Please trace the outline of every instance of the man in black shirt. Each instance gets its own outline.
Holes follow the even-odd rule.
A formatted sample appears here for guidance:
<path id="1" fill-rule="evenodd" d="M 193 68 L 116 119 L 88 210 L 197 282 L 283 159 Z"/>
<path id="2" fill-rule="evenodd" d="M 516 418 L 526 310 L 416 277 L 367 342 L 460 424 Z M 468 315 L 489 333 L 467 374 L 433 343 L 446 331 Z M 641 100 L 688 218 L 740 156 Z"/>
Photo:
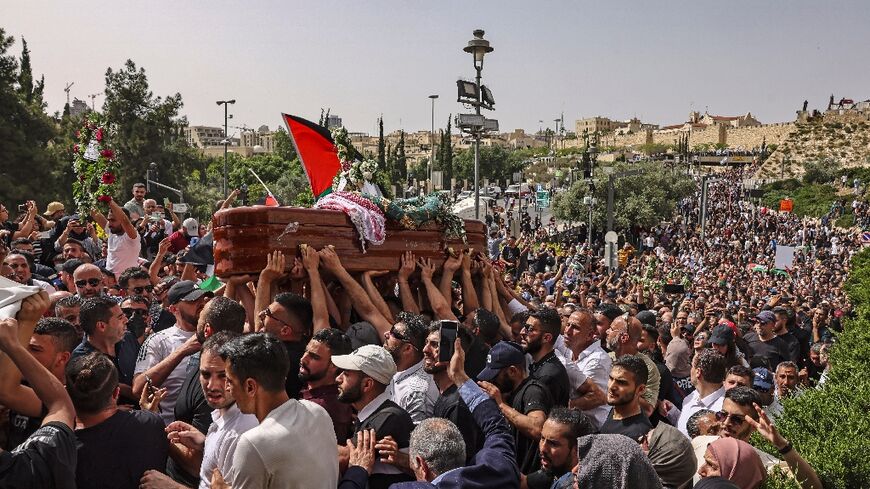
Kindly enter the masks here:
<path id="1" fill-rule="evenodd" d="M 511 342 L 502 341 L 492 347 L 486 366 L 478 376 L 480 385 L 495 402 L 512 427 L 516 448 L 517 463 L 522 474 L 528 474 L 540 468 L 540 461 L 538 449 L 538 442 L 543 425 L 550 410 L 553 406 L 553 401 L 546 386 L 528 376 L 526 369 L 526 358 L 521 346 Z"/>
<path id="2" fill-rule="evenodd" d="M 570 386 L 567 372 L 563 364 L 556 356 L 554 349 L 554 345 L 561 329 L 561 318 L 555 309 L 544 307 L 530 314 L 521 333 L 521 343 L 525 352 L 531 356 L 532 362 L 529 366 L 529 376 L 547 387 L 554 404 L 558 406 L 567 406 L 569 398 L 569 390 Z"/>
<path id="3" fill-rule="evenodd" d="M 46 489 L 72 489 L 76 488 L 75 475 L 77 460 L 75 440 L 72 430 L 75 420 L 75 414 L 72 403 L 61 382 L 33 357 L 19 342 L 19 323 L 13 319 L 0 320 L 0 349 L 5 353 L 0 360 L 0 367 L 25 372 L 25 378 L 46 410 L 42 426 L 12 452 L 0 451 L 0 489 L 27 487 Z M 47 294 L 40 293 L 38 297 L 47 305 Z"/>
<path id="4" fill-rule="evenodd" d="M 613 408 L 599 431 L 603 434 L 622 434 L 634 440 L 638 441 L 651 430 L 652 426 L 646 414 L 641 410 L 640 402 L 648 377 L 648 371 L 646 362 L 638 356 L 626 355 L 613 362 L 609 378 L 607 396 L 607 403 Z"/>
<path id="5" fill-rule="evenodd" d="M 541 469 L 528 475 L 526 479 L 526 484 L 529 489 L 549 489 L 558 478 L 571 471 L 578 461 L 577 441 L 579 437 L 596 433 L 595 427 L 586 415 L 578 410 L 561 407 L 555 407 L 550 413 L 542 428 L 539 448 L 541 459 Z"/>
<path id="6" fill-rule="evenodd" d="M 749 357 L 759 357 L 763 358 L 767 365 L 768 370 L 773 371 L 778 364 L 791 358 L 788 350 L 788 346 L 785 341 L 774 333 L 776 318 L 773 312 L 765 310 L 760 312 L 755 319 L 755 331 L 747 333 L 744 337 L 751 351 Z"/>
<path id="7" fill-rule="evenodd" d="M 440 347 L 440 324 L 434 321 L 430 327 L 423 351 L 423 370 L 432 376 L 440 393 L 433 410 L 433 416 L 450 420 L 458 427 L 465 443 L 466 463 L 470 462 L 474 456 L 483 446 L 484 438 L 468 407 L 459 394 L 458 389 L 448 375 L 447 368 L 450 362 L 438 362 Z"/>
<path id="8" fill-rule="evenodd" d="M 415 428 L 413 422 L 408 413 L 391 400 L 386 389 L 396 371 L 395 363 L 390 353 L 381 346 L 373 345 L 364 345 L 348 355 L 332 356 L 332 363 L 343 372 L 336 378 L 339 384 L 339 393 L 338 400 L 352 405 L 358 413 L 358 420 L 355 424 L 351 442 L 356 441 L 358 432 L 365 429 L 374 429 L 377 439 L 381 441 L 388 436 L 392 438 L 398 449 L 408 449 L 411 431 Z M 368 485 L 368 489 L 387 489 L 391 484 L 414 480 L 410 476 L 394 466 L 379 461 L 375 463 Z M 347 446 L 341 443 L 338 447 L 339 453 L 339 467 L 346 467 L 349 453 Z"/>

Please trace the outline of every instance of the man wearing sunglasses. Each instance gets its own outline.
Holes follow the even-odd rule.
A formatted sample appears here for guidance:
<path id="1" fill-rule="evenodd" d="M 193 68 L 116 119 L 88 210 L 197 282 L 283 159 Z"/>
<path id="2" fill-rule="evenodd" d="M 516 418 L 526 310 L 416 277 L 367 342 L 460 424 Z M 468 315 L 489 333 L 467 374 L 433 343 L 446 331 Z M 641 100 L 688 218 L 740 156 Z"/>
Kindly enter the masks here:
<path id="1" fill-rule="evenodd" d="M 103 273 L 96 265 L 90 264 L 84 264 L 76 268 L 73 277 L 76 294 L 83 300 L 95 297 L 101 296 L 104 291 Z"/>
<path id="2" fill-rule="evenodd" d="M 149 273 L 140 267 L 133 267 L 124 271 L 118 278 L 118 283 L 121 288 L 122 292 L 125 296 L 143 296 L 151 300 L 154 288 L 151 282 Z"/>
<path id="3" fill-rule="evenodd" d="M 422 316 L 402 311 L 397 317 L 398 321 L 385 335 L 384 347 L 391 355 L 397 367 L 397 372 L 390 383 L 387 390 L 392 401 L 407 411 L 416 425 L 433 415 L 434 405 L 439 396 L 439 392 L 431 375 L 424 371 L 423 358 L 423 351 L 428 330 L 425 320 Z"/>
<path id="4" fill-rule="evenodd" d="M 822 484 L 813 468 L 807 463 L 793 447 L 791 443 L 780 434 L 761 407 L 760 398 L 754 390 L 748 387 L 736 387 L 727 391 L 721 410 L 715 412 L 716 418 L 721 424 L 722 428 L 719 434 L 723 437 L 731 437 L 748 442 L 752 433 L 756 431 L 776 448 L 791 470 L 802 483 L 802 487 L 806 488 L 823 489 Z M 766 469 L 779 464 L 780 460 L 775 457 L 760 450 L 756 449 Z"/>

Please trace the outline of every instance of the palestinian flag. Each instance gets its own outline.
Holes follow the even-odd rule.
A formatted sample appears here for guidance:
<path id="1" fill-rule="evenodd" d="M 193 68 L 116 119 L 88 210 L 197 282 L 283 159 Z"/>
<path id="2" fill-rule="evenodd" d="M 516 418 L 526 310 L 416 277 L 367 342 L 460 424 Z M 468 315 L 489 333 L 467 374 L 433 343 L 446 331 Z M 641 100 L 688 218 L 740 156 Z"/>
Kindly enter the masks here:
<path id="1" fill-rule="evenodd" d="M 340 170 L 340 164 L 334 142 L 328 129 L 305 119 L 293 115 L 281 114 L 284 120 L 311 187 L 316 200 L 331 192 L 333 180 Z"/>

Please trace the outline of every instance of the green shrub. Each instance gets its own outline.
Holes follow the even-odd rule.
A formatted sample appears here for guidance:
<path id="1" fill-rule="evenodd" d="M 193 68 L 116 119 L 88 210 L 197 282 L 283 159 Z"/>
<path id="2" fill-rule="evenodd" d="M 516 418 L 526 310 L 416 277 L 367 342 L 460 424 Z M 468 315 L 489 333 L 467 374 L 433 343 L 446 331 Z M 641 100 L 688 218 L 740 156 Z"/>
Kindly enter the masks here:
<path id="1" fill-rule="evenodd" d="M 865 249 L 854 257 L 845 290 L 854 308 L 854 316 L 845 321 L 843 332 L 837 335 L 837 341 L 830 354 L 831 368 L 828 379 L 820 388 L 806 390 L 801 396 L 783 401 L 783 415 L 776 421 L 780 431 L 815 469 L 827 488 L 838 489 L 870 487 L 870 427 L 870 331 L 870 250 Z M 783 481 L 772 480 L 764 486 L 770 488 L 790 487 Z"/>

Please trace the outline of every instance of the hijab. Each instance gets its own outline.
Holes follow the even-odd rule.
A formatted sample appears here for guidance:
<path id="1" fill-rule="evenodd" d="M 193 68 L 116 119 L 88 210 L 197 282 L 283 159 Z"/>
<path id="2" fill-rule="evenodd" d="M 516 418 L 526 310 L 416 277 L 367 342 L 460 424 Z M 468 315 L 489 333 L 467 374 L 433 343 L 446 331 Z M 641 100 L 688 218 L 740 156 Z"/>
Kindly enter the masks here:
<path id="1" fill-rule="evenodd" d="M 765 480 L 766 472 L 760 457 L 752 446 L 746 442 L 729 437 L 724 437 L 711 443 L 708 447 L 712 455 L 719 464 L 721 476 L 733 482 L 742 489 L 756 489 Z"/>

